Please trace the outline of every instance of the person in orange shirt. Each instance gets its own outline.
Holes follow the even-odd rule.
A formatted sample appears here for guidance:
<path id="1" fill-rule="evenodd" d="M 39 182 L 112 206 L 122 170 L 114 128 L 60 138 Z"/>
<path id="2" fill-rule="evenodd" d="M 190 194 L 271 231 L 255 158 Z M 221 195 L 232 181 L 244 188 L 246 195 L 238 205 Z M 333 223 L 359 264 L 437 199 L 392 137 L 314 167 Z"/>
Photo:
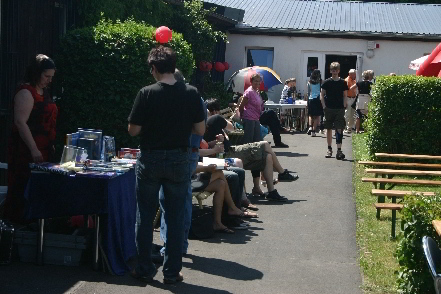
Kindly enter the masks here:
<path id="1" fill-rule="evenodd" d="M 351 91 L 351 87 L 356 84 L 356 73 L 355 69 L 351 69 L 350 68 L 348 77 L 345 80 L 350 90 L 347 91 L 347 105 L 345 113 L 346 126 L 345 133 L 351 133 L 353 125 L 354 125 L 354 109 L 351 107 L 356 97 L 356 90 L 354 87 Z"/>

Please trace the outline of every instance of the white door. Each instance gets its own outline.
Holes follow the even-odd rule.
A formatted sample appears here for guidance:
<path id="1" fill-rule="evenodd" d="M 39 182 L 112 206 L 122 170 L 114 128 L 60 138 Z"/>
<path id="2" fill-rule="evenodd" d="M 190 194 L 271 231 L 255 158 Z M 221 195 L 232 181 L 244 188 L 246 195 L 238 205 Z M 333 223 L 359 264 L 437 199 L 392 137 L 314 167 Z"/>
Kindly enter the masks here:
<path id="1" fill-rule="evenodd" d="M 311 74 L 314 69 L 320 69 L 322 79 L 324 79 L 325 61 L 325 57 L 324 53 L 316 52 L 305 52 L 303 54 L 302 77 L 302 81 L 297 81 L 297 88 L 299 93 L 303 95 L 307 94 L 307 83 Z"/>

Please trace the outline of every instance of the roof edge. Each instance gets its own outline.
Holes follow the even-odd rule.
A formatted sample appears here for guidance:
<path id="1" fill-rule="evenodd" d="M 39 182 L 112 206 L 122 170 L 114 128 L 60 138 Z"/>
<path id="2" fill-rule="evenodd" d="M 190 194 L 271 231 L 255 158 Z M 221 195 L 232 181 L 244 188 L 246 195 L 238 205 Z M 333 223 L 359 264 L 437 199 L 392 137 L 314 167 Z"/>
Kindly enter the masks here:
<path id="1" fill-rule="evenodd" d="M 391 33 L 387 34 L 383 33 L 363 32 L 353 32 L 331 31 L 302 30 L 288 29 L 257 28 L 253 27 L 243 27 L 239 28 L 235 27 L 235 28 L 227 31 L 232 34 L 257 35 L 286 36 L 303 36 L 307 35 L 311 37 L 320 38 L 336 38 L 359 39 L 373 39 L 393 40 L 402 39 L 427 42 L 441 41 L 441 35 L 431 35 L 401 34 Z"/>

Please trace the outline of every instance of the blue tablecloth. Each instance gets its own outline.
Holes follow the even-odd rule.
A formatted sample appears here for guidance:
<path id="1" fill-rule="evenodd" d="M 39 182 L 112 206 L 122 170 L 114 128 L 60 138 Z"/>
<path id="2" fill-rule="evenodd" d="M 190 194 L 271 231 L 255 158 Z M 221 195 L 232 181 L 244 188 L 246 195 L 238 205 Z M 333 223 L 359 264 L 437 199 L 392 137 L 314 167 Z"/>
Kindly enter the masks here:
<path id="1" fill-rule="evenodd" d="M 101 224 L 102 237 L 101 241 L 113 272 L 119 276 L 131 269 L 125 263 L 136 254 L 135 234 L 136 206 L 135 183 L 136 179 L 133 168 L 129 172 L 110 179 L 78 177 L 44 173 L 32 173 L 25 192 L 26 206 L 25 215 L 27 219 L 36 219 L 91 214 L 107 214 L 107 224 Z"/>

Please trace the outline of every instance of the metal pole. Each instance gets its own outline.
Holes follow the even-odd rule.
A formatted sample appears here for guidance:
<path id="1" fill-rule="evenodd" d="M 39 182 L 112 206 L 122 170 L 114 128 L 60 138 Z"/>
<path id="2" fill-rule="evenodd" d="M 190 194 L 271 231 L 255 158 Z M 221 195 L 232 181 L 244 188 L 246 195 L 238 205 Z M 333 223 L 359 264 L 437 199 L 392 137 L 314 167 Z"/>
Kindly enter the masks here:
<path id="1" fill-rule="evenodd" d="M 44 243 L 43 245 L 44 235 L 44 219 L 39 219 L 38 223 L 39 225 L 39 232 L 37 238 L 37 263 L 38 265 L 42 265 L 43 263 L 43 249 Z"/>
<path id="2" fill-rule="evenodd" d="M 96 272 L 98 270 L 98 266 L 99 250 L 99 215 L 95 215 L 95 220 L 94 243 L 94 251 L 93 264 L 93 268 Z"/>

